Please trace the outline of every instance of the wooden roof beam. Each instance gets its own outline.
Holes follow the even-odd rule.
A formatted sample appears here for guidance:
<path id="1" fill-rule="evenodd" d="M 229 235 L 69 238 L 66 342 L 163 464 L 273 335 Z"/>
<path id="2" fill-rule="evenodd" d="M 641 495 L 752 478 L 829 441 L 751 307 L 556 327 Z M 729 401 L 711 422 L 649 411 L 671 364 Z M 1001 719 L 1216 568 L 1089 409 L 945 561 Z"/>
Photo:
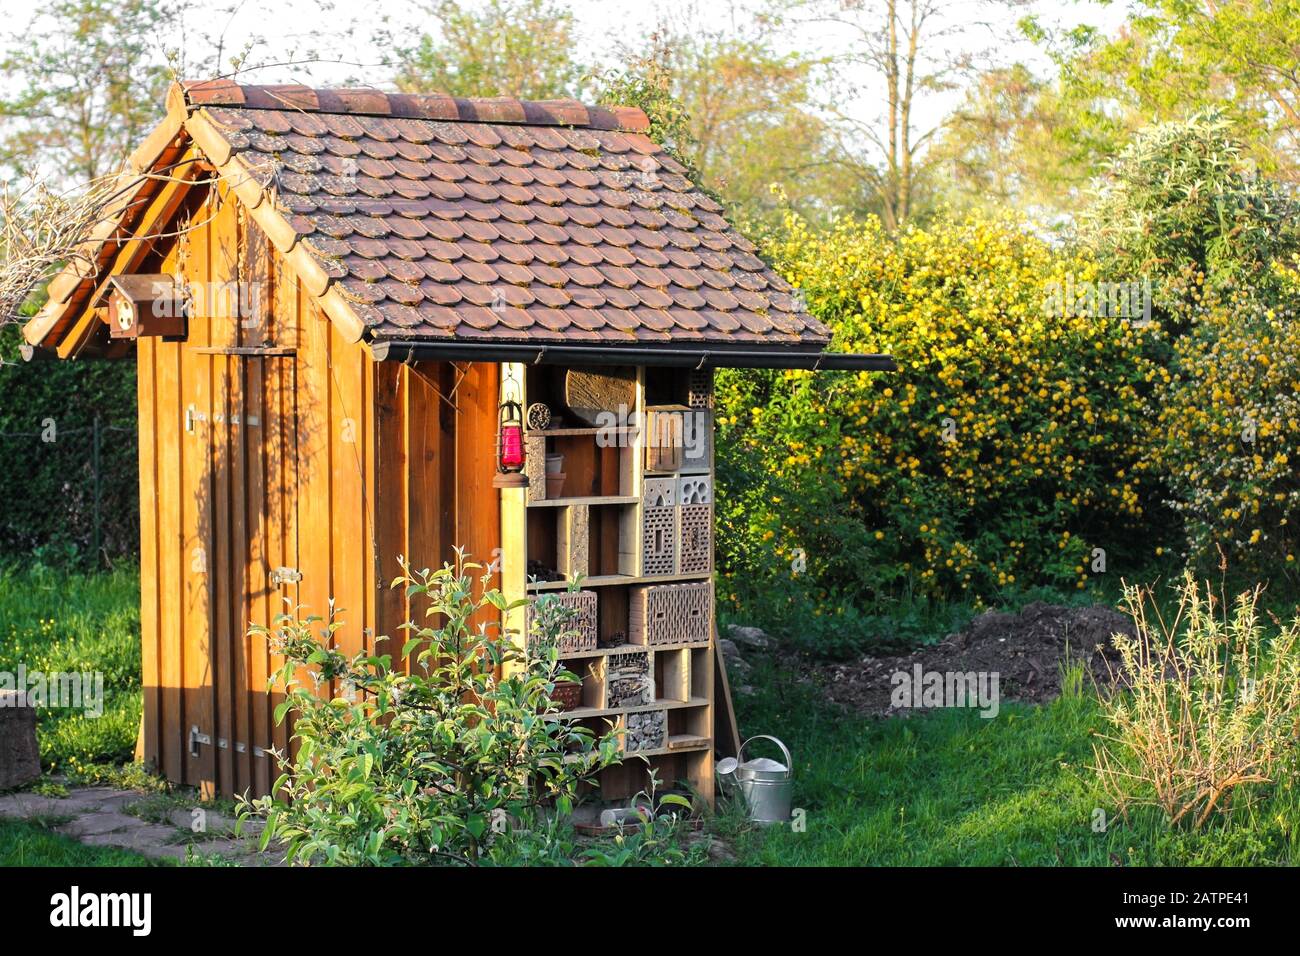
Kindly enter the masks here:
<path id="1" fill-rule="evenodd" d="M 75 314 L 71 329 L 56 346 L 59 358 L 67 358 L 78 353 L 95 329 L 95 322 L 101 319 L 99 304 L 112 275 L 133 271 L 153 249 L 161 234 L 168 229 L 188 194 L 200 169 L 200 155 L 191 147 L 182 157 L 174 177 L 161 182 L 161 188 L 142 212 L 136 232 L 122 243 L 113 257 L 100 271 L 100 277 L 87 297 L 83 300 L 80 312 Z"/>

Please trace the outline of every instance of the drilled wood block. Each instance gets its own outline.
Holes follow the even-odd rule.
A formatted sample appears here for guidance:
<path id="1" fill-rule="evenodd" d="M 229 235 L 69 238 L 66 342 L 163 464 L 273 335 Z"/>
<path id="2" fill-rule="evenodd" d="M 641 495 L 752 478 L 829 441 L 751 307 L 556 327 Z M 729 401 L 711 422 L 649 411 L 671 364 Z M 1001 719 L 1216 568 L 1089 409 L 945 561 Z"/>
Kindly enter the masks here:
<path id="1" fill-rule="evenodd" d="M 712 477 L 705 475 L 698 476 L 682 476 L 677 481 L 677 503 L 682 505 L 711 504 L 713 486 Z"/>
<path id="2" fill-rule="evenodd" d="M 713 416 L 711 411 L 704 409 L 693 409 L 683 416 L 682 437 L 682 469 L 701 469 L 711 467 L 712 453 Z"/>
<path id="3" fill-rule="evenodd" d="M 681 574 L 704 573 L 712 571 L 713 537 L 712 505 L 708 504 L 690 504 L 681 506 L 679 519 L 680 533 L 678 552 L 679 569 Z"/>
<path id="4" fill-rule="evenodd" d="M 590 510 L 587 504 L 564 506 L 558 519 L 557 538 L 559 572 L 571 580 L 575 575 L 589 575 L 589 556 Z"/>
<path id="5" fill-rule="evenodd" d="M 629 640 L 632 644 L 655 646 L 668 646 L 685 643 L 702 643 L 710 640 L 712 623 L 712 581 L 663 585 L 643 585 L 630 588 Z"/>
<path id="6" fill-rule="evenodd" d="M 545 461 L 545 452 L 546 442 L 544 437 L 538 436 L 528 436 L 525 440 L 525 475 L 528 479 L 527 500 L 531 502 L 544 500 L 546 496 Z"/>
<path id="7" fill-rule="evenodd" d="M 684 435 L 685 419 L 689 417 L 689 410 L 683 406 L 658 406 L 647 409 L 645 442 L 646 470 L 650 472 L 673 472 L 683 468 Z"/>
<path id="8" fill-rule="evenodd" d="M 643 499 L 644 504 L 647 508 L 670 507 L 676 503 L 677 485 L 679 480 L 671 478 L 646 478 L 644 482 Z"/>
<path id="9" fill-rule="evenodd" d="M 560 653 L 571 653 L 595 649 L 597 645 L 597 596 L 594 590 L 581 590 L 574 592 L 558 592 L 531 599 L 527 609 L 526 624 L 529 642 L 535 641 L 538 636 L 534 632 L 534 621 L 541 623 L 558 622 L 561 617 L 569 618 L 560 625 L 561 636 L 557 644 Z M 548 607 L 539 607 L 539 602 L 556 602 Z M 573 614 L 567 615 L 562 609 L 569 609 Z"/>
<path id="10" fill-rule="evenodd" d="M 672 507 L 643 508 L 642 529 L 642 575 L 675 574 L 676 530 L 676 509 Z"/>
<path id="11" fill-rule="evenodd" d="M 574 417 L 588 425 L 595 426 L 601 425 L 608 415 L 623 416 L 629 415 L 636 402 L 637 375 L 635 367 L 614 367 L 601 369 L 569 369 L 565 376 L 565 401 L 569 411 Z"/>

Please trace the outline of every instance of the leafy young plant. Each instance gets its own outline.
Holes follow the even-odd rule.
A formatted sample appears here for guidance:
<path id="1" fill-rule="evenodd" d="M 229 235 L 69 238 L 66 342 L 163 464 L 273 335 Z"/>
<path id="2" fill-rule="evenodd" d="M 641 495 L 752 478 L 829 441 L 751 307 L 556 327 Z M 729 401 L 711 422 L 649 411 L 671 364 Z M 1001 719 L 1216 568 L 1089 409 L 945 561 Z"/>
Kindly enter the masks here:
<path id="1" fill-rule="evenodd" d="M 273 789 L 278 796 L 243 802 L 240 818 L 262 813 L 267 819 L 261 845 L 283 840 L 289 862 L 355 865 L 449 862 L 476 864 L 512 829 L 528 831 L 546 842 L 548 804 L 561 819 L 570 813 L 579 785 L 619 758 L 613 734 L 598 740 L 589 728 L 561 719 L 551 695 L 557 683 L 577 680 L 558 659 L 557 644 L 570 626 L 566 610 L 552 597 L 539 599 L 525 650 L 500 628 L 501 614 L 520 606 L 489 586 L 490 572 L 458 551 L 455 562 L 435 571 L 411 569 L 405 561 L 393 587 L 403 587 L 415 618 L 402 625 L 408 636 L 398 655 L 342 654 L 332 640 L 343 624 L 331 610 L 330 620 L 281 615 L 273 629 L 254 627 L 251 632 L 268 639 L 285 663 L 271 682 L 284 687 L 285 699 L 275 712 L 278 722 L 292 714 L 297 751 Z"/>
<path id="2" fill-rule="evenodd" d="M 493 841 L 483 862 L 494 865 L 569 866 L 576 864 L 595 867 L 697 865 L 707 861 L 707 843 L 699 840 L 689 846 L 682 840 L 692 803 L 676 792 L 658 795 L 658 779 L 650 770 L 651 785 L 631 799 L 628 818 L 621 825 L 597 836 L 580 838 L 571 822 L 557 814 L 547 815 L 533 827 L 513 829 Z"/>
<path id="3" fill-rule="evenodd" d="M 1117 634 L 1112 639 L 1121 656 L 1119 681 L 1130 689 L 1101 702 L 1110 728 L 1094 746 L 1095 769 L 1102 784 L 1124 814 L 1131 805 L 1152 805 L 1163 811 L 1172 827 L 1190 819 L 1197 830 L 1215 814 L 1246 802 L 1260 786 L 1270 784 L 1293 765 L 1300 712 L 1300 619 L 1282 627 L 1267 641 L 1256 612 L 1261 588 L 1239 594 L 1230 612 L 1206 586 L 1204 593 L 1189 570 L 1178 587 L 1179 602 L 1173 621 L 1165 622 L 1149 588 L 1127 587 L 1124 602 L 1136 625 L 1136 637 Z"/>

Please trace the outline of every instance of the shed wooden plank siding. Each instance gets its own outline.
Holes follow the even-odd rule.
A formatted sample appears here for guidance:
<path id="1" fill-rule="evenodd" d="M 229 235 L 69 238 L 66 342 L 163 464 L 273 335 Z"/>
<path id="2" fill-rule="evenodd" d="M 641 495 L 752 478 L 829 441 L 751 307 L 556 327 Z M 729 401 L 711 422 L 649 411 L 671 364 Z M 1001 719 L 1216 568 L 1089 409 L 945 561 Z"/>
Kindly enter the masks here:
<path id="1" fill-rule="evenodd" d="M 401 590 L 390 590 L 400 553 L 429 568 L 450 559 L 457 541 L 489 560 L 499 545 L 499 515 L 490 485 L 496 414 L 497 365 L 382 364 L 344 338 L 251 221 L 238 215 L 232 199 L 215 192 L 193 206 L 194 229 L 158 263 L 203 290 L 184 343 L 142 337 L 137 346 L 139 392 L 143 672 L 146 704 L 143 756 L 168 777 L 214 794 L 267 793 L 278 772 L 268 751 L 289 747 L 289 727 L 274 725 L 274 709 L 281 699 L 266 692 L 267 678 L 282 662 L 261 639 L 246 634 L 251 622 L 269 626 L 285 608 L 303 604 L 303 613 L 327 616 L 331 601 L 346 625 L 336 636 L 340 649 L 396 651 L 407 609 Z M 272 583 L 279 568 L 297 568 L 302 582 Z M 190 730 L 210 740 L 191 755 Z M 375 644 L 381 634 L 395 638 L 388 646 Z"/>

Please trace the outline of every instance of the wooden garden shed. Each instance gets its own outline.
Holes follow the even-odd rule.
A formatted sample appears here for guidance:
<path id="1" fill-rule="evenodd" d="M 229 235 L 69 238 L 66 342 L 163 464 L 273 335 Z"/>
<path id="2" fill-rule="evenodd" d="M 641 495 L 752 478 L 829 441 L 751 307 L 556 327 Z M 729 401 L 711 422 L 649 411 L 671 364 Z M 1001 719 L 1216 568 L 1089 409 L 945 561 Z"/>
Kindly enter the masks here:
<path id="1" fill-rule="evenodd" d="M 268 751 L 288 744 L 265 682 L 275 663 L 248 623 L 270 623 L 289 601 L 322 615 L 332 600 L 347 624 L 337 638 L 347 651 L 368 648 L 407 618 L 401 591 L 388 588 L 402 554 L 418 566 L 439 566 L 457 545 L 497 565 L 500 587 L 512 598 L 554 591 L 581 605 L 581 638 L 564 652 L 585 683 L 571 718 L 621 728 L 638 760 L 607 772 L 606 797 L 626 796 L 643 786 L 645 765 L 712 795 L 715 685 L 712 591 L 712 441 L 661 454 L 643 423 L 701 416 L 711 435 L 711 369 L 721 366 L 889 369 L 887 357 L 825 353 L 830 337 L 676 163 L 648 138 L 644 113 L 557 101 L 479 100 L 211 81 L 174 86 L 163 122 L 128 159 L 117 200 L 78 258 L 50 283 L 48 304 L 24 327 L 27 342 L 65 358 L 133 358 L 138 370 L 144 707 L 142 754 L 171 780 L 219 793 L 266 793 L 278 772 Z M 593 384 L 630 397 L 629 419 L 605 442 L 573 394 Z M 584 573 L 581 590 L 570 596 L 560 576 Z M 513 436 L 507 456 L 498 437 L 504 414 Z"/>

